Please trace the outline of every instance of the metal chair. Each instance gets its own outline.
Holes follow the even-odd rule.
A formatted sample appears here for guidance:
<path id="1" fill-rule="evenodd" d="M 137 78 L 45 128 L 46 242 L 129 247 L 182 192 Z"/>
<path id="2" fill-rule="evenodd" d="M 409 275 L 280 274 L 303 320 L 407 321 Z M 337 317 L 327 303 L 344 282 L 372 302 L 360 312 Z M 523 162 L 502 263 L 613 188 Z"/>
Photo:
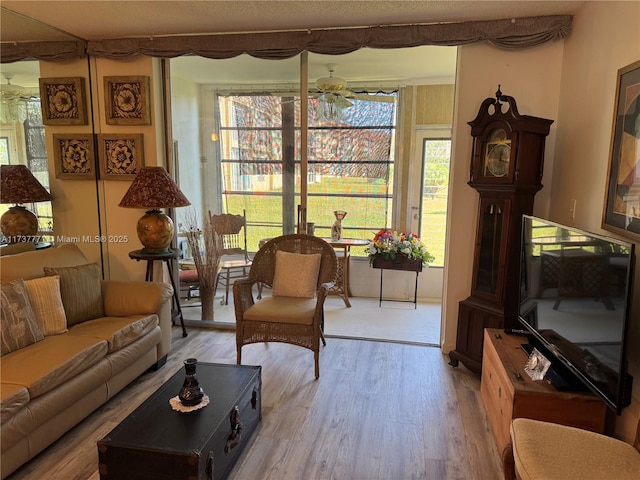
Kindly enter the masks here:
<path id="1" fill-rule="evenodd" d="M 246 213 L 243 209 L 243 215 L 227 214 L 212 215 L 211 217 L 215 231 L 222 237 L 223 246 L 220 270 L 216 278 L 216 290 L 220 285 L 225 285 L 225 296 L 221 303 L 224 305 L 228 304 L 229 289 L 233 281 L 247 276 L 248 270 L 252 266 L 252 261 L 248 254 L 247 247 L 246 222 Z M 234 258 L 229 260 L 224 260 L 224 256 L 234 256 Z"/>

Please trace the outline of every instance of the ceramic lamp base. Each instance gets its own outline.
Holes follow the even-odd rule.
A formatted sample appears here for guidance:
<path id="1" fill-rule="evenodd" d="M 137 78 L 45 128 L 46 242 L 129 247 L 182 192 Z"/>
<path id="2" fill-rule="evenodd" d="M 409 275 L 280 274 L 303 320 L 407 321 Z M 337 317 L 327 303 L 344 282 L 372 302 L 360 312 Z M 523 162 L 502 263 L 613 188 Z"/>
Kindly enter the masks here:
<path id="1" fill-rule="evenodd" d="M 9 208 L 0 218 L 0 228 L 3 234 L 10 243 L 29 242 L 35 241 L 38 230 L 38 220 L 34 213 L 22 206 L 16 205 Z"/>
<path id="2" fill-rule="evenodd" d="M 144 248 L 143 253 L 169 253 L 171 243 L 174 236 L 174 224 L 171 218 L 158 210 L 151 210 L 146 212 L 144 216 L 139 219 L 137 223 L 137 231 L 138 237 Z"/>

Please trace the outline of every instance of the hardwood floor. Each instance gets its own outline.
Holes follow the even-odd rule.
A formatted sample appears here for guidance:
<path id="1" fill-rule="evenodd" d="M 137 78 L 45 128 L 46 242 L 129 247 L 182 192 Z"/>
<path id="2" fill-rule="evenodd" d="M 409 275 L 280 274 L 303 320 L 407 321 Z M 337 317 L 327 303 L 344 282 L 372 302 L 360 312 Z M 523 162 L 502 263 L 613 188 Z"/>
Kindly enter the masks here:
<path id="1" fill-rule="evenodd" d="M 463 368 L 453 369 L 437 347 L 335 338 L 330 338 L 320 354 L 320 380 L 314 380 L 313 354 L 305 349 L 277 343 L 248 345 L 243 348 L 243 363 L 262 366 L 262 421 L 230 476 L 231 480 L 260 479 L 341 479 L 365 480 L 382 479 L 498 479 L 503 477 L 499 456 L 491 436 L 479 393 L 480 378 Z M 156 372 L 148 372 L 54 444 L 11 476 L 11 480 L 34 479 L 99 480 L 96 442 L 103 437 L 175 372 L 181 369 L 184 358 L 193 357 L 205 362 L 235 363 L 235 333 L 231 331 L 189 328 L 189 337 L 182 339 L 180 327 L 173 327 L 173 348 L 166 365 Z"/>

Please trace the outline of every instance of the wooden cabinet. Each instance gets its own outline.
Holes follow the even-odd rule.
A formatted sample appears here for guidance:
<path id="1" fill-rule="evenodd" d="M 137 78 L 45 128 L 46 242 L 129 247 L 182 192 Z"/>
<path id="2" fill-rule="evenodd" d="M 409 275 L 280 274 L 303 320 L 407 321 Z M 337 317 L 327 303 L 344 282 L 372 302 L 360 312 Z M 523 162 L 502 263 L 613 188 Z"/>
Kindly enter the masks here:
<path id="1" fill-rule="evenodd" d="M 526 337 L 506 334 L 501 329 L 486 329 L 484 333 L 484 344 L 481 385 L 481 397 L 499 453 L 510 441 L 510 423 L 512 419 L 522 417 L 577 427 L 604 434 L 607 408 L 605 404 L 593 394 L 581 392 L 561 392 L 546 381 L 533 381 L 524 370 L 527 360 L 527 354 L 521 349 L 520 345 L 527 342 Z"/>

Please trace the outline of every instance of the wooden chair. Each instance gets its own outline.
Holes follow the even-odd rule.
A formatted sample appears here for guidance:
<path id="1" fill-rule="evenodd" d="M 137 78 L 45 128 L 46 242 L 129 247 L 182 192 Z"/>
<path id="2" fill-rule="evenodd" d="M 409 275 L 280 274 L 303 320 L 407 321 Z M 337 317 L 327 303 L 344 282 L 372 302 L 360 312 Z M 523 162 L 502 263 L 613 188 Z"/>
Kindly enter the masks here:
<path id="1" fill-rule="evenodd" d="M 248 270 L 252 266 L 252 261 L 248 254 L 247 247 L 246 222 L 246 213 L 243 209 L 243 215 L 228 214 L 212 215 L 211 217 L 215 231 L 222 237 L 223 249 L 221 253 L 223 258 L 221 262 L 220 269 L 216 279 L 216 289 L 221 285 L 225 285 L 225 295 L 222 304 L 224 305 L 228 304 L 229 289 L 233 280 L 247 276 Z M 230 256 L 231 254 L 237 257 L 230 260 L 224 260 L 224 256 Z"/>
<path id="2" fill-rule="evenodd" d="M 324 320 L 323 306 L 327 295 L 335 281 L 337 265 L 336 255 L 332 247 L 322 239 L 304 234 L 294 234 L 281 236 L 270 240 L 256 253 L 248 277 L 235 282 L 233 288 L 236 322 L 237 363 L 241 364 L 241 350 L 244 345 L 261 342 L 283 342 L 307 348 L 314 352 L 315 368 L 315 377 L 319 379 L 319 360 L 320 340 L 327 345 L 323 334 Z M 261 283 L 271 287 L 273 294 L 258 300 L 253 298 L 253 286 Z"/>
<path id="3" fill-rule="evenodd" d="M 555 480 L 577 479 L 584 480 L 601 480 L 606 479 L 627 480 L 636 480 L 640 478 L 640 418 L 637 427 L 633 446 L 620 440 L 582 429 L 541 421 L 522 418 L 515 418 L 511 424 L 511 441 L 504 450 L 502 455 L 505 480 L 530 480 L 534 479 Z"/>

